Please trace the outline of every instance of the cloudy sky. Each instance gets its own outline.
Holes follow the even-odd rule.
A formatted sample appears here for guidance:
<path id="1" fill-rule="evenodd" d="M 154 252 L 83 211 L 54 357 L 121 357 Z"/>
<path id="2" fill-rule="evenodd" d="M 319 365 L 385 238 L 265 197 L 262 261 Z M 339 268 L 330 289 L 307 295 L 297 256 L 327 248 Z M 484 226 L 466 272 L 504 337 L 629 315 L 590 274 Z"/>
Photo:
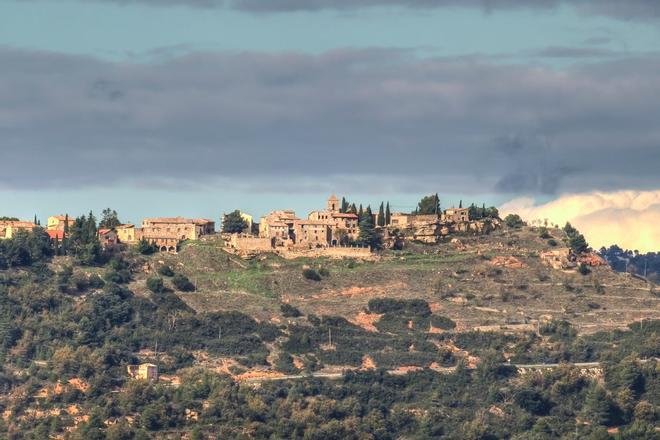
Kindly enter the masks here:
<path id="1" fill-rule="evenodd" d="M 0 0 L 0 215 L 45 216 L 54 212 L 78 213 L 111 205 L 132 222 L 146 215 L 178 214 L 216 217 L 239 206 L 257 215 L 281 206 L 307 211 L 317 207 L 330 191 L 371 203 L 388 197 L 400 210 L 410 209 L 420 195 L 438 191 L 447 206 L 461 199 L 498 204 L 522 197 L 542 204 L 575 193 L 659 190 L 660 179 L 660 1 L 651 0 L 275 0 Z"/>

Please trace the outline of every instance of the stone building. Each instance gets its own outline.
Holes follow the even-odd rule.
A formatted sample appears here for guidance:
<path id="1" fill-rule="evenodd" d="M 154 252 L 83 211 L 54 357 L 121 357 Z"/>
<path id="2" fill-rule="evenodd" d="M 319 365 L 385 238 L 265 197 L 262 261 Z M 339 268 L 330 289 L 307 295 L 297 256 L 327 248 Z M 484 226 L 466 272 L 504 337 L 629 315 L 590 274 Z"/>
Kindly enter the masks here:
<path id="1" fill-rule="evenodd" d="M 444 211 L 443 222 L 452 222 L 457 223 L 466 222 L 470 221 L 469 214 L 469 208 L 456 208 L 452 207 Z"/>
<path id="2" fill-rule="evenodd" d="M 141 236 L 141 229 L 136 227 L 132 224 L 123 224 L 115 227 L 115 229 L 117 236 L 119 242 L 129 244 L 134 243 L 140 240 Z"/>
<path id="3" fill-rule="evenodd" d="M 54 216 L 49 216 L 47 223 L 47 230 L 65 230 L 65 223 L 68 223 L 68 228 L 72 227 L 75 222 L 75 218 L 69 217 L 67 221 L 67 216 L 63 215 L 58 215 Z"/>
<path id="4" fill-rule="evenodd" d="M 282 245 L 293 239 L 292 237 L 293 227 L 294 223 L 299 220 L 293 210 L 279 210 L 272 212 L 266 216 L 261 217 L 259 225 L 259 237 L 266 238 L 275 239 L 277 245 Z"/>
<path id="5" fill-rule="evenodd" d="M 161 251 L 177 252 L 179 242 L 185 240 L 197 240 L 203 236 L 215 233 L 215 224 L 212 220 L 202 219 L 189 219 L 181 217 L 160 217 L 158 218 L 147 218 L 143 220 L 142 231 L 142 237 L 148 241 L 157 245 Z"/>
<path id="6" fill-rule="evenodd" d="M 20 221 L 0 221 L 0 239 L 9 239 L 13 238 L 16 233 L 20 231 L 25 231 L 30 232 L 34 228 L 38 226 L 32 222 Z"/>
<path id="7" fill-rule="evenodd" d="M 113 229 L 109 229 L 105 228 L 98 230 L 98 235 L 99 241 L 102 247 L 106 248 L 114 246 L 118 244 L 118 237 L 116 231 Z"/>
<path id="8" fill-rule="evenodd" d="M 140 380 L 144 380 L 152 382 L 157 382 L 159 373 L 158 372 L 158 366 L 154 364 L 148 363 L 144 363 L 137 365 L 128 365 L 127 370 L 129 377 Z"/>
<path id="9" fill-rule="evenodd" d="M 293 241 L 297 247 L 306 247 L 310 248 L 319 247 L 328 247 L 331 243 L 332 237 L 330 225 L 327 221 L 307 220 L 296 220 L 293 225 Z"/>
<path id="10" fill-rule="evenodd" d="M 357 239 L 359 235 L 359 220 L 357 215 L 352 213 L 341 213 L 339 207 L 339 201 L 334 194 L 327 199 L 326 210 L 318 211 L 312 211 L 308 216 L 308 220 L 315 221 L 325 222 L 328 226 L 330 230 L 330 234 L 329 245 L 340 245 L 347 241 L 352 241 Z"/>

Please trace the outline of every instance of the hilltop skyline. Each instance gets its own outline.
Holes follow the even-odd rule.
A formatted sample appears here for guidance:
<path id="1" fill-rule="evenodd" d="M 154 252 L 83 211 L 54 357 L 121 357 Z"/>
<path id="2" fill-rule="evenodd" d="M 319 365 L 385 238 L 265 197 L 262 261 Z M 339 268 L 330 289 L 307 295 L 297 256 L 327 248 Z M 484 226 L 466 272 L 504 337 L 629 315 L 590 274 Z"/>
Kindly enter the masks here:
<path id="1" fill-rule="evenodd" d="M 660 158 L 659 102 L 651 91 L 660 89 L 660 3 L 637 0 L 624 4 L 612 1 L 547 0 L 542 2 L 504 1 L 429 1 L 399 0 L 329 1 L 101 0 L 92 2 L 7 0 L 0 21 L 0 126 L 1 130 L 0 195 L 2 214 L 29 218 L 66 210 L 76 214 L 111 206 L 132 221 L 148 215 L 185 215 L 217 218 L 224 210 L 241 208 L 259 215 L 282 205 L 302 212 L 331 191 L 373 204 L 388 198 L 404 210 L 422 195 L 438 191 L 443 201 L 472 200 L 498 206 L 525 196 L 540 205 L 573 194 L 658 191 Z M 657 209 L 649 205 L 642 213 L 657 221 Z"/>

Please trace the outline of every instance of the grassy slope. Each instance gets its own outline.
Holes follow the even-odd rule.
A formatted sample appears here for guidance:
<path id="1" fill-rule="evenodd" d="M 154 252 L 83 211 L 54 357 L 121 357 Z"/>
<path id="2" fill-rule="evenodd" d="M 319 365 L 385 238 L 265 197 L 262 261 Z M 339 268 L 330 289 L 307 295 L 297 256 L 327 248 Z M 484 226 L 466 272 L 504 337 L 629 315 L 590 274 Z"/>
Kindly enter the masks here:
<path id="1" fill-rule="evenodd" d="M 351 262 L 347 260 L 307 259 L 285 260 L 274 255 L 265 255 L 253 261 L 243 261 L 224 252 L 218 242 L 200 242 L 187 244 L 178 255 L 155 255 L 151 263 L 165 262 L 185 274 L 197 285 L 198 292 L 180 295 L 189 305 L 198 310 L 240 310 L 262 320 L 281 319 L 279 308 L 280 302 L 288 302 L 306 313 L 338 315 L 353 321 L 357 313 L 364 309 L 369 299 L 376 297 L 421 298 L 434 305 L 434 310 L 457 321 L 461 329 L 492 325 L 519 324 L 532 321 L 544 315 L 571 321 L 582 331 L 588 332 L 622 326 L 639 318 L 660 317 L 659 299 L 651 295 L 645 283 L 605 267 L 595 268 L 589 276 L 554 270 L 540 262 L 539 253 L 550 248 L 531 228 L 518 231 L 499 231 L 489 236 L 477 237 L 460 237 L 462 244 L 448 243 L 432 246 L 414 245 L 404 252 L 386 252 L 378 262 Z M 304 267 L 327 268 L 331 274 L 320 282 L 303 279 L 302 272 Z M 492 265 L 492 259 L 498 256 L 513 256 L 525 264 L 522 270 Z M 135 288 L 139 290 L 145 281 L 138 279 Z M 555 229 L 552 233 L 558 240 L 562 233 Z"/>

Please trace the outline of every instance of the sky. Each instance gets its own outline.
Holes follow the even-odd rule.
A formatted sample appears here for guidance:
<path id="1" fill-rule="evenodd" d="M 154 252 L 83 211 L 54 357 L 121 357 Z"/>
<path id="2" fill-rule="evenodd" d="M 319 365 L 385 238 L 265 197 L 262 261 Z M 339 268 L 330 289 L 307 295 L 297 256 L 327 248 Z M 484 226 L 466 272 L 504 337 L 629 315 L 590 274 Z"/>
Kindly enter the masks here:
<path id="1" fill-rule="evenodd" d="M 74 215 L 111 206 L 125 219 L 136 222 L 149 215 L 184 215 L 216 218 L 238 207 L 257 216 L 277 208 L 292 208 L 304 212 L 321 207 L 331 192 L 365 204 L 389 199 L 396 210 L 411 210 L 421 195 L 438 192 L 445 207 L 464 201 L 499 205 L 522 198 L 539 206 L 570 195 L 660 190 L 660 1 L 651 0 L 327 0 L 0 0 L 0 214 L 29 218 L 67 212 Z"/>

